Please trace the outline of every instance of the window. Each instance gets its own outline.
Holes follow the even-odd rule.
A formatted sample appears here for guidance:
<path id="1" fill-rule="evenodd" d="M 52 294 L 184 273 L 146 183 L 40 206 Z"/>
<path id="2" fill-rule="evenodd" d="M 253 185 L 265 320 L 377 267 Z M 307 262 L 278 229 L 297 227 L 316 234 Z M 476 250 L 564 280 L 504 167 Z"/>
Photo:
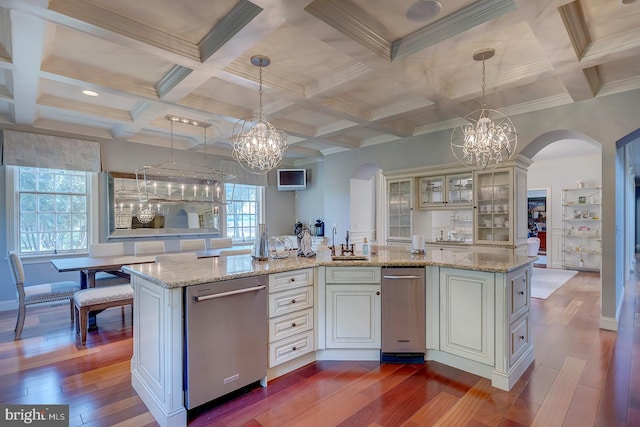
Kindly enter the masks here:
<path id="1" fill-rule="evenodd" d="M 265 189 L 260 186 L 236 184 L 225 184 L 226 201 L 228 202 L 226 209 L 226 237 L 239 242 L 255 240 L 256 227 L 260 218 L 262 218 L 261 212 L 262 206 L 262 195 Z"/>
<path id="2" fill-rule="evenodd" d="M 77 252 L 86 252 L 88 248 L 88 233 L 91 227 L 89 223 L 91 179 L 88 172 L 26 167 L 14 167 L 13 183 L 16 195 L 13 220 L 15 225 L 14 245 L 21 254 L 29 255 Z"/>

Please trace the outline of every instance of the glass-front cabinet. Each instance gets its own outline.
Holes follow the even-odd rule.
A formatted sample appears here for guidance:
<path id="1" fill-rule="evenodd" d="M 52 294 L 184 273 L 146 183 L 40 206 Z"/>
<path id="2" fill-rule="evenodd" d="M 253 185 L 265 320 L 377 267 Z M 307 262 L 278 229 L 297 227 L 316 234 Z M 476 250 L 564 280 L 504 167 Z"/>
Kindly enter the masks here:
<path id="1" fill-rule="evenodd" d="M 477 207 L 475 210 L 476 222 L 474 241 L 478 243 L 496 243 L 509 244 L 513 243 L 511 228 L 513 223 L 512 219 L 513 207 L 513 180 L 511 168 L 476 172 L 475 182 Z"/>
<path id="2" fill-rule="evenodd" d="M 413 178 L 406 178 L 408 179 L 392 180 L 388 181 L 388 240 L 410 241 L 412 234 L 412 210 Z"/>
<path id="3" fill-rule="evenodd" d="M 454 208 L 458 206 L 463 207 L 471 205 L 473 200 L 473 183 L 472 172 L 452 175 L 445 175 L 422 177 L 418 179 L 419 190 L 418 194 L 419 200 L 419 208 L 426 209 L 440 207 Z"/>

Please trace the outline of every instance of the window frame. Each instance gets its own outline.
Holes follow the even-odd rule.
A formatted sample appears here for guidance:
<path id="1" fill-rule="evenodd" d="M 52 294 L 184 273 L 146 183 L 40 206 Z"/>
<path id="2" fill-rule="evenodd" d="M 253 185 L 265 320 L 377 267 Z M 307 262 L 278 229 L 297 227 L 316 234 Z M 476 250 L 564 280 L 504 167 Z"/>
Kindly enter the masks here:
<path id="1" fill-rule="evenodd" d="M 5 165 L 6 179 L 6 243 L 8 250 L 14 250 L 19 253 L 20 257 L 33 259 L 78 256 L 87 255 L 89 251 L 89 247 L 95 237 L 99 235 L 99 194 L 98 173 L 92 172 L 86 172 L 88 177 L 87 186 L 87 237 L 86 235 L 87 247 L 85 250 L 75 250 L 59 252 L 21 252 L 19 225 L 19 173 L 21 166 L 15 166 Z M 51 168 L 40 168 L 43 169 L 53 169 Z"/>
<path id="2" fill-rule="evenodd" d="M 265 206 L 264 202 L 266 189 L 265 186 L 249 184 L 225 183 L 225 196 L 227 190 L 226 186 L 228 185 L 233 187 L 232 192 L 234 195 L 236 191 L 236 186 L 240 185 L 250 187 L 255 187 L 256 191 L 256 210 L 255 214 L 256 218 L 256 225 L 262 223 L 264 218 Z M 225 200 L 229 204 L 225 205 L 223 222 L 224 226 L 223 237 L 229 237 L 229 229 L 227 226 L 227 220 L 229 216 L 230 209 L 229 206 L 235 203 L 231 200 Z M 231 237 L 234 244 L 238 244 L 251 243 L 255 241 L 255 239 L 236 238 Z M 243 200 L 242 203 L 247 202 Z"/>

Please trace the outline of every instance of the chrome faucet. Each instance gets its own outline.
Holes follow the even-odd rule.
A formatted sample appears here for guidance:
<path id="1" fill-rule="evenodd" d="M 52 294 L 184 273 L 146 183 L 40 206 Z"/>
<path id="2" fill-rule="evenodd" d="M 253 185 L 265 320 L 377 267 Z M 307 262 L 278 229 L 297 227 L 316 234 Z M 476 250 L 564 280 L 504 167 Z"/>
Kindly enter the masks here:
<path id="1" fill-rule="evenodd" d="M 335 256 L 336 254 L 335 248 L 336 250 L 335 241 L 335 236 L 337 232 L 336 226 L 333 226 L 332 231 L 332 244 L 329 248 L 331 251 L 331 256 Z"/>

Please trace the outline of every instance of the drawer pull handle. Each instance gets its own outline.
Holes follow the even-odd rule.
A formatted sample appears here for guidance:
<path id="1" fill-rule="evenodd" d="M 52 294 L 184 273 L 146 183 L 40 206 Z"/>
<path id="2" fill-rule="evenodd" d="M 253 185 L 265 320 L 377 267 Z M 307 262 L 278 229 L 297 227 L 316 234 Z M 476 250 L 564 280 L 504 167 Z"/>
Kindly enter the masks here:
<path id="1" fill-rule="evenodd" d="M 296 327 L 296 323 L 294 321 L 291 325 L 291 327 Z"/>
<path id="2" fill-rule="evenodd" d="M 523 295 L 524 295 L 524 291 L 519 291 L 518 294 Z"/>
<path id="3" fill-rule="evenodd" d="M 525 337 L 521 335 L 520 337 L 519 335 L 519 338 L 521 341 L 525 339 Z"/>
<path id="4" fill-rule="evenodd" d="M 290 280 L 291 282 L 295 282 L 296 278 L 295 280 L 295 277 L 291 277 Z"/>
<path id="5" fill-rule="evenodd" d="M 296 351 L 297 349 L 298 348 L 294 346 L 293 348 L 292 346 L 292 351 Z"/>

